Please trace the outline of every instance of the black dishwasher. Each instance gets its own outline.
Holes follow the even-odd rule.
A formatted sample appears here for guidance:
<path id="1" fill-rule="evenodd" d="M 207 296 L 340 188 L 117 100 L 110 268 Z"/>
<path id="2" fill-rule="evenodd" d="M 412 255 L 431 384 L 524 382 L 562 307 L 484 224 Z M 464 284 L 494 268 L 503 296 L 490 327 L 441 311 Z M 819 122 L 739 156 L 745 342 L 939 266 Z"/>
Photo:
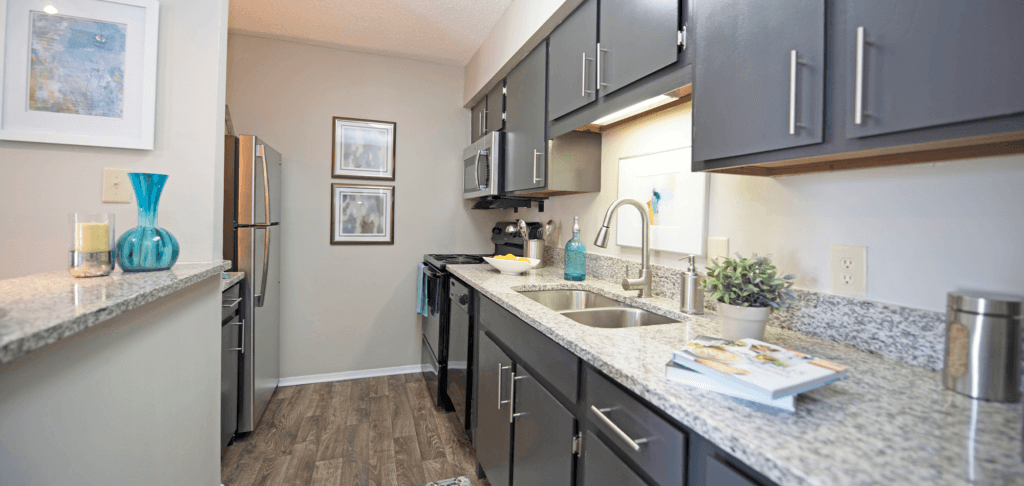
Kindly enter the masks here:
<path id="1" fill-rule="evenodd" d="M 471 340 L 473 335 L 471 318 L 472 292 L 465 284 L 453 278 L 449 282 L 449 297 L 450 301 L 448 373 L 448 396 L 458 418 L 468 433 L 471 423 L 470 415 L 472 408 L 469 403 L 472 396 L 472 382 L 469 378 L 472 374 L 472 345 Z"/>

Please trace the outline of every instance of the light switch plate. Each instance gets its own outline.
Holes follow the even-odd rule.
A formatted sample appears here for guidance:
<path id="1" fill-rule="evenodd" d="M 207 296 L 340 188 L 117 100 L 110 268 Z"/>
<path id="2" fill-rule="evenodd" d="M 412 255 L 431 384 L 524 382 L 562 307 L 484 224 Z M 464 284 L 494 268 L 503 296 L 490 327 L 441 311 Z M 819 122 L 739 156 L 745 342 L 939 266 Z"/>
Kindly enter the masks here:
<path id="1" fill-rule="evenodd" d="M 107 203 L 132 203 L 132 190 L 127 169 L 104 168 L 103 173 L 103 181 L 102 202 Z"/>
<path id="2" fill-rule="evenodd" d="M 866 263 L 866 247 L 858 246 L 831 246 L 830 258 L 831 280 L 831 289 L 833 293 L 848 295 L 858 297 L 866 297 L 866 282 L 867 278 Z"/>
<path id="3" fill-rule="evenodd" d="M 722 237 L 709 237 L 707 242 L 708 252 L 707 257 L 709 261 L 714 261 L 720 258 L 727 258 L 729 255 L 729 242 L 728 238 Z"/>

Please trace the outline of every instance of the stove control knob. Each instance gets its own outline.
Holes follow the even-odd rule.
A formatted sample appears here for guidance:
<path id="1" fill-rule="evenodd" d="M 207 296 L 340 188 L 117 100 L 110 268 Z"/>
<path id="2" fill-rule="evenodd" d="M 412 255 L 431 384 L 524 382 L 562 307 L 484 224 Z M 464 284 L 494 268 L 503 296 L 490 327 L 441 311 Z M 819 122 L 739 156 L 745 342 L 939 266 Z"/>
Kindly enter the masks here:
<path id="1" fill-rule="evenodd" d="M 459 295 L 458 302 L 460 305 L 466 305 L 469 303 L 469 299 L 468 295 L 464 294 L 460 296 Z"/>
<path id="2" fill-rule="evenodd" d="M 515 235 L 518 230 L 516 226 L 514 225 L 508 225 L 505 229 L 505 233 L 511 235 Z"/>

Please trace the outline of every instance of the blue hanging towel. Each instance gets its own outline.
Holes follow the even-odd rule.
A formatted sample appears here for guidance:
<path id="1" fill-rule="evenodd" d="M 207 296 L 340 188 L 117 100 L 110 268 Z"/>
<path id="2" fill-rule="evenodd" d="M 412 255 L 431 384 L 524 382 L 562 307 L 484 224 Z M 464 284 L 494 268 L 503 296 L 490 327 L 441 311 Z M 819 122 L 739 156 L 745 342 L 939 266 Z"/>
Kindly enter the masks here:
<path id="1" fill-rule="evenodd" d="M 428 290 L 426 279 L 425 266 L 422 262 L 418 264 L 417 283 L 417 307 L 416 312 L 422 316 L 429 317 L 427 288 Z"/>

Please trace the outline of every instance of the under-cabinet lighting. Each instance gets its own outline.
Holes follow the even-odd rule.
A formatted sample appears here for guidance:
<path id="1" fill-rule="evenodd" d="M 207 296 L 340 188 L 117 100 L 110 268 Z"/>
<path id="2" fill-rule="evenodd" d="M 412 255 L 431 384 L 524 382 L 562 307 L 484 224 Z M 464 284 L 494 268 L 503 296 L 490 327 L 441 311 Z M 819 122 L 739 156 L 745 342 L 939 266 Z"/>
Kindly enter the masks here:
<path id="1" fill-rule="evenodd" d="M 659 95 L 655 97 L 641 102 L 594 121 L 593 124 L 598 125 L 604 125 L 616 122 L 629 117 L 645 112 L 654 108 L 668 103 L 677 100 L 678 98 L 665 95 Z"/>

